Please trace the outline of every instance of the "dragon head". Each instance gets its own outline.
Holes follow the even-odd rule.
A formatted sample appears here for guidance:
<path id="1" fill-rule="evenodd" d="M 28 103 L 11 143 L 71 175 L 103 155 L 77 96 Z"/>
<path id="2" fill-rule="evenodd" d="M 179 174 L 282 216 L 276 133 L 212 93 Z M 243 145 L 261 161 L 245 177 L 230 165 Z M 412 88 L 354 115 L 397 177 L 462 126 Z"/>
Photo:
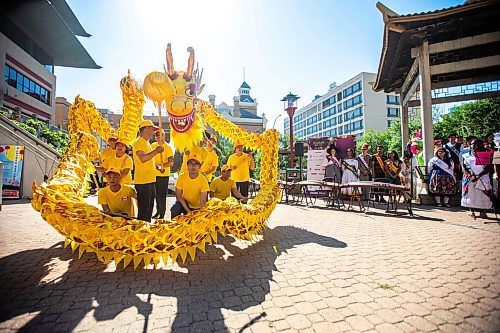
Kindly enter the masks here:
<path id="1" fill-rule="evenodd" d="M 197 96 L 201 93 L 204 87 L 201 82 L 203 71 L 199 71 L 199 68 L 194 69 L 194 49 L 188 46 L 189 55 L 187 71 L 177 71 L 174 69 L 173 60 L 171 49 L 171 44 L 168 43 L 166 53 L 167 67 L 164 73 L 160 72 L 153 72 L 147 75 L 144 81 L 144 92 L 147 97 L 153 100 L 158 107 L 164 104 L 169 115 L 169 119 L 175 146 L 181 151 L 187 146 L 195 145 L 202 139 L 203 127 L 201 120 L 196 113 Z"/>

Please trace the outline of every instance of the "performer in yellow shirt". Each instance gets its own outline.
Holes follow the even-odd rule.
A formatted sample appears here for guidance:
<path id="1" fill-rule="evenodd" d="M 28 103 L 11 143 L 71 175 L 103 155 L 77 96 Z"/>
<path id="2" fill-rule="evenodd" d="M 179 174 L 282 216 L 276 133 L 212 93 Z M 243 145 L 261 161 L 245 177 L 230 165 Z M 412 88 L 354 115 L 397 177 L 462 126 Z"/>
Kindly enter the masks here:
<path id="1" fill-rule="evenodd" d="M 217 154 L 213 151 L 214 142 L 218 142 L 215 140 L 217 140 L 215 136 L 211 136 L 213 137 L 209 140 L 207 140 L 206 148 L 207 152 L 207 156 L 205 160 L 204 160 L 200 170 L 203 175 L 205 175 L 209 183 L 211 182 L 213 173 L 216 171 L 219 164 L 218 158 Z"/>
<path id="2" fill-rule="evenodd" d="M 121 216 L 126 218 L 130 218 L 134 216 L 134 206 L 137 195 L 135 190 L 129 185 L 120 185 L 121 173 L 118 169 L 111 167 L 105 174 L 108 184 L 109 185 L 98 191 L 98 203 L 103 206 L 103 211 L 107 214 L 117 216 Z"/>
<path id="3" fill-rule="evenodd" d="M 237 190 L 236 183 L 232 178 L 230 178 L 232 169 L 228 165 L 224 165 L 221 169 L 221 176 L 214 179 L 210 185 L 210 197 L 219 199 L 224 200 L 232 194 L 236 198 L 242 200 L 248 200 L 248 198 L 241 195 L 241 193 Z"/>
<path id="4" fill-rule="evenodd" d="M 232 178 L 235 180 L 238 190 L 243 196 L 248 197 L 250 176 L 250 172 L 249 171 L 255 169 L 255 163 L 253 158 L 253 154 L 247 154 L 243 152 L 243 145 L 241 141 L 237 140 L 235 143 L 235 153 L 230 156 L 227 163 L 231 168 L 232 172 Z"/>
<path id="5" fill-rule="evenodd" d="M 92 189 L 90 190 L 95 190 L 95 188 L 101 186 L 99 182 L 99 177 L 98 172 L 102 173 L 106 172 L 104 168 L 101 169 L 100 166 L 102 165 L 103 161 L 114 153 L 115 153 L 115 144 L 118 138 L 113 136 L 108 138 L 107 142 L 109 146 L 103 149 L 100 153 L 98 158 L 93 161 L 96 165 L 96 171 L 94 174 L 92 181 Z M 106 177 L 102 177 L 102 184 L 106 184 L 105 178 Z"/>
<path id="6" fill-rule="evenodd" d="M 109 147 L 106 148 L 101 151 L 100 156 L 101 161 L 105 160 L 108 157 L 114 153 L 116 143 L 118 138 L 114 137 L 110 137 L 107 141 Z"/>
<path id="7" fill-rule="evenodd" d="M 208 198 L 209 187 L 207 179 L 199 172 L 201 165 L 201 157 L 195 154 L 191 154 L 187 162 L 188 172 L 182 173 L 179 177 L 176 183 L 175 190 L 177 200 L 171 209 L 171 217 L 172 219 L 179 215 L 188 213 L 194 210 L 199 209 L 204 206 Z"/>
<path id="8" fill-rule="evenodd" d="M 189 160 L 190 156 L 194 154 L 199 156 L 200 159 L 202 164 L 203 164 L 208 154 L 207 150 L 203 147 L 199 146 L 195 146 L 191 151 L 187 149 L 184 150 L 183 159 L 181 167 L 179 171 L 179 174 L 183 173 L 188 171 L 187 162 Z"/>
<path id="9" fill-rule="evenodd" d="M 135 167 L 134 182 L 138 197 L 138 212 L 137 219 L 149 222 L 151 221 L 154 202 L 156 175 L 156 169 L 154 159 L 155 155 L 162 153 L 164 150 L 163 146 L 158 146 L 153 150 L 148 141 L 159 128 L 154 125 L 151 120 L 143 120 L 139 127 L 140 134 L 133 144 L 133 158 Z"/>
<path id="10" fill-rule="evenodd" d="M 133 165 L 132 158 L 126 154 L 126 146 L 121 139 L 117 139 L 115 146 L 115 150 L 102 162 L 101 167 L 96 167 L 96 170 L 102 173 L 106 172 L 109 168 L 113 167 L 121 172 L 121 184 L 125 184 L 130 185 L 132 181 L 131 172 Z"/>
<path id="11" fill-rule="evenodd" d="M 164 151 L 160 154 L 156 155 L 154 159 L 156 164 L 156 176 L 155 189 L 156 209 L 156 213 L 151 217 L 163 219 L 166 211 L 166 198 L 168 190 L 169 179 L 170 173 L 170 169 L 173 164 L 173 152 L 170 146 L 165 141 L 165 133 L 163 129 L 155 132 L 156 141 L 151 146 L 153 150 L 160 144 L 163 144 Z"/>

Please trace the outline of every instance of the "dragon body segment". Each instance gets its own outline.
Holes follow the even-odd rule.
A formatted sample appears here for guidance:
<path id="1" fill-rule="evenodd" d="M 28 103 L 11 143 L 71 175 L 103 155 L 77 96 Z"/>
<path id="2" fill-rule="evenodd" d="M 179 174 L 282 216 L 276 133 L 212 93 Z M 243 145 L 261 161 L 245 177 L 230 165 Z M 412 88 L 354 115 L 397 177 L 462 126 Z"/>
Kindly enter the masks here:
<path id="1" fill-rule="evenodd" d="M 187 72 L 175 72 L 169 44 L 167 50 L 167 61 L 168 69 L 165 73 L 153 72 L 147 76 L 142 87 L 129 75 L 120 81 L 124 103 L 123 114 L 118 131 L 113 129 L 97 110 L 93 103 L 77 96 L 70 108 L 69 117 L 70 143 L 52 179 L 39 185 L 33 184 L 32 206 L 50 224 L 66 238 L 65 244 L 81 255 L 85 252 L 94 252 L 99 260 L 108 263 L 114 259 L 116 265 L 122 261 L 124 268 L 132 262 L 135 268 L 141 265 L 158 264 L 161 260 L 166 264 L 169 257 L 175 262 L 179 256 L 184 262 L 188 255 L 194 260 L 198 249 L 204 252 L 206 244 L 216 243 L 218 234 L 230 234 L 239 239 L 252 240 L 266 228 L 266 222 L 279 199 L 280 192 L 277 185 L 278 169 L 278 132 L 270 129 L 262 134 L 249 133 L 224 118 L 207 102 L 196 98 L 202 89 L 201 80 L 202 73 L 194 69 L 194 51 L 189 47 L 190 58 Z M 119 137 L 130 143 L 135 139 L 138 126 L 141 121 L 145 96 L 153 100 L 157 106 L 164 106 L 169 114 L 172 137 L 176 148 L 181 151 L 185 148 L 191 148 L 201 141 L 206 124 L 223 136 L 235 141 L 240 140 L 246 147 L 262 150 L 260 182 L 260 191 L 249 204 L 241 204 L 232 197 L 222 201 L 213 197 L 199 210 L 177 217 L 174 221 L 158 220 L 154 223 L 108 216 L 95 207 L 85 203 L 84 199 L 90 174 L 94 172 L 92 161 L 99 157 L 99 147 L 94 133 L 102 138 Z"/>

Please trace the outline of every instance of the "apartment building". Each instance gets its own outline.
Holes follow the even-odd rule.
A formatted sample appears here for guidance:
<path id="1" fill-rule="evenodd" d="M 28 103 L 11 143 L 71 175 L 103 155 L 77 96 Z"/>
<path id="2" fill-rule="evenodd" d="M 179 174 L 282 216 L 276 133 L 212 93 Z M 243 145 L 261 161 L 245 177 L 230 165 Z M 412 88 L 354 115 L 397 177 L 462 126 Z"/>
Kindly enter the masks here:
<path id="1" fill-rule="evenodd" d="M 400 103 L 399 96 L 393 93 L 373 92 L 372 85 L 376 77 L 375 73 L 362 72 L 337 87 L 336 83 L 331 84 L 327 93 L 321 96 L 317 95 L 312 102 L 296 111 L 293 118 L 293 130 L 294 136 L 301 140 L 313 137 L 324 137 L 354 135 L 358 138 L 369 128 L 379 131 L 387 129 L 393 120 L 400 116 Z M 284 133 L 289 135 L 289 120 L 287 117 L 284 122 Z"/>

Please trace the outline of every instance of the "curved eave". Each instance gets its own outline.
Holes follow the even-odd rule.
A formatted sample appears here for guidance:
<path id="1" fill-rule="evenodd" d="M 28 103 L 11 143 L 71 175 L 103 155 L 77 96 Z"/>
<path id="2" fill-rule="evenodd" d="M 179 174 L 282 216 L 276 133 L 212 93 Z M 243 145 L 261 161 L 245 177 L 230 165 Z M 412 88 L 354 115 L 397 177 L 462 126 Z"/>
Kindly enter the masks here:
<path id="1" fill-rule="evenodd" d="M 18 29 L 48 55 L 53 65 L 67 67 L 97 69 L 101 68 L 92 58 L 74 34 L 76 33 L 85 36 L 90 36 L 80 25 L 75 23 L 76 17 L 68 19 L 69 23 L 61 16 L 56 7 L 52 6 L 48 1 L 29 1 L 21 2 L 9 1 L 2 15 L 2 19 L 6 20 L 5 24 L 9 24 L 14 26 Z M 61 4 L 59 4 L 60 9 L 65 7 Z M 66 8 L 72 13 L 70 7 Z M 76 31 L 72 31 L 72 26 Z"/>
<path id="2" fill-rule="evenodd" d="M 392 71 L 396 61 L 401 61 L 400 57 L 402 49 L 408 48 L 412 45 L 399 45 L 402 43 L 408 43 L 417 45 L 416 41 L 422 38 L 414 35 L 411 31 L 432 25 L 440 19 L 445 23 L 449 18 L 464 16 L 466 12 L 471 12 L 469 15 L 476 13 L 484 7 L 492 6 L 493 9 L 500 2 L 493 0 L 484 0 L 478 2 L 470 3 L 436 11 L 402 16 L 396 14 L 381 4 L 377 3 L 377 7 L 382 12 L 384 21 L 384 31 L 382 48 L 377 75 L 373 89 L 376 91 L 393 92 L 397 87 L 397 82 L 393 82 L 392 78 L 394 74 Z M 404 37 L 403 41 L 400 40 Z"/>

